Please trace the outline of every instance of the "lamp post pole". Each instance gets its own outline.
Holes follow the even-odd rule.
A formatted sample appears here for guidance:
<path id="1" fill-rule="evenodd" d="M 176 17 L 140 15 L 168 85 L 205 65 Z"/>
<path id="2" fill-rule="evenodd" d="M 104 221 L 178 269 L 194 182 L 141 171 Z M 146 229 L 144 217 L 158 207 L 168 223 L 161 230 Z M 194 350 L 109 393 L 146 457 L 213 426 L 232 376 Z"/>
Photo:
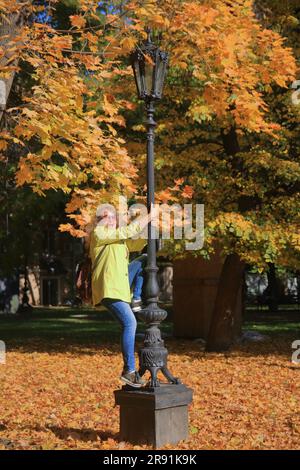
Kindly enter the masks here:
<path id="1" fill-rule="evenodd" d="M 154 104 L 153 100 L 149 100 L 146 104 L 147 122 L 146 120 L 147 130 L 147 205 L 148 211 L 150 211 L 151 205 L 155 203 L 155 188 L 154 165 L 154 143 L 156 122 L 154 120 Z M 146 270 L 147 274 L 146 293 L 147 304 L 154 303 L 156 304 L 159 291 L 157 279 L 157 273 L 158 269 L 156 265 L 156 245 L 153 232 L 152 222 L 150 221 L 148 225 L 148 246 L 147 257 L 148 261 Z"/>
<path id="2" fill-rule="evenodd" d="M 150 99 L 145 106 L 147 117 L 146 126 L 147 124 L 147 205 L 148 211 L 150 211 L 151 205 L 155 203 L 155 186 L 154 163 L 154 144 L 156 123 L 154 120 L 154 102 Z M 156 244 L 153 232 L 153 226 L 151 220 L 148 225 L 148 236 L 147 259 L 147 265 L 145 269 L 147 274 L 145 293 L 146 301 L 147 305 L 151 305 L 157 307 L 157 301 L 159 293 L 159 288 L 157 280 L 157 275 L 158 269 L 156 263 Z"/>
<path id="3" fill-rule="evenodd" d="M 167 312 L 158 306 L 159 287 L 157 277 L 158 268 L 156 262 L 156 242 L 154 228 L 150 220 L 148 227 L 148 238 L 146 274 L 145 297 L 146 307 L 138 313 L 138 317 L 147 324 L 143 346 L 139 352 L 140 367 L 138 372 L 142 376 L 149 369 L 151 376 L 148 386 L 153 387 L 161 386 L 157 376 L 159 369 L 167 379 L 169 383 L 176 384 L 180 383 L 179 379 L 173 376 L 167 367 L 167 358 L 168 352 L 161 337 L 159 325 L 167 316 Z M 155 128 L 156 124 L 154 120 L 154 100 L 150 98 L 145 101 L 147 117 L 147 200 L 148 211 L 151 205 L 155 203 L 155 186 L 154 163 L 154 144 Z"/>
<path id="4" fill-rule="evenodd" d="M 156 250 L 156 240 L 153 225 L 150 220 L 148 227 L 148 240 L 146 273 L 145 296 L 146 307 L 138 312 L 138 317 L 146 323 L 146 328 L 143 347 L 139 351 L 139 359 L 140 363 L 139 372 L 142 377 L 148 369 L 150 373 L 150 379 L 146 387 L 133 390 L 126 386 L 121 390 L 115 391 L 116 404 L 120 406 L 120 429 L 121 439 L 134 443 L 146 443 L 159 447 L 168 443 L 175 444 L 179 441 L 188 437 L 188 406 L 192 400 L 192 390 L 181 383 L 179 379 L 174 377 L 168 369 L 167 364 L 168 351 L 164 346 L 159 325 L 167 316 L 167 312 L 159 307 L 158 303 L 159 287 L 157 279 Z M 154 149 L 154 133 L 156 124 L 154 120 L 154 102 L 161 98 L 164 78 L 166 70 L 168 55 L 151 42 L 149 29 L 147 40 L 135 50 L 131 57 L 139 98 L 145 101 L 147 120 L 147 203 L 148 211 L 155 200 Z M 160 384 L 157 375 L 160 370 L 168 382 Z"/>

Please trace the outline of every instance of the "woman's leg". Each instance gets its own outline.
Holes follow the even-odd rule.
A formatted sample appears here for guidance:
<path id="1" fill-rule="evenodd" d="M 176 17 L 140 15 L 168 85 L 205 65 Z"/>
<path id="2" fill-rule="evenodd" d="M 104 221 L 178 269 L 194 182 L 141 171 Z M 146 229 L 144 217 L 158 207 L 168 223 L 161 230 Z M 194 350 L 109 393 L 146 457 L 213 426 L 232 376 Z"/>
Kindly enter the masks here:
<path id="1" fill-rule="evenodd" d="M 147 254 L 143 254 L 137 258 L 132 261 L 129 265 L 128 270 L 130 287 L 133 286 L 133 299 L 141 299 L 143 283 L 144 281 L 144 269 L 146 262 L 147 258 Z"/>
<path id="2" fill-rule="evenodd" d="M 123 373 L 131 372 L 135 371 L 135 358 L 134 354 L 135 336 L 136 331 L 137 323 L 136 319 L 131 309 L 129 304 L 121 300 L 105 298 L 102 302 L 109 310 L 121 325 L 122 329 L 121 338 L 121 347 L 123 358 L 124 366 Z"/>

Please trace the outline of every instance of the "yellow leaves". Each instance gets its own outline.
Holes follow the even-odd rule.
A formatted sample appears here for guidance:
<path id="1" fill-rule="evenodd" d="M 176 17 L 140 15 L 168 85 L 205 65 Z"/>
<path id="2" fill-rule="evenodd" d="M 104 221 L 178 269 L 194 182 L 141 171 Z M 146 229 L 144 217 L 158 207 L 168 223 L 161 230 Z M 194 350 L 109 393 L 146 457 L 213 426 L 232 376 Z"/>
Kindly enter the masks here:
<path id="1" fill-rule="evenodd" d="M 129 450 L 143 448 L 119 440 L 119 408 L 114 406 L 113 390 L 120 388 L 119 375 L 122 359 L 118 341 L 107 337 L 107 327 L 117 335 L 117 324 L 107 324 L 101 310 L 98 315 L 87 310 L 86 318 L 75 318 L 61 307 L 53 310 L 53 318 L 47 311 L 47 323 L 51 332 L 51 340 L 38 329 L 38 319 L 29 320 L 28 330 L 37 332 L 39 339 L 29 337 L 30 348 L 25 348 L 15 330 L 15 320 L 5 328 L 14 339 L 14 347 L 7 352 L 7 367 L 0 367 L 1 397 L 5 405 L 2 410 L 0 424 L 0 441 L 6 448 L 17 449 L 26 447 L 31 450 L 46 449 L 88 449 L 92 450 L 115 449 Z M 204 353 L 201 343 L 190 340 L 168 340 L 169 367 L 173 374 L 180 377 L 185 384 L 194 390 L 193 402 L 189 408 L 189 439 L 164 448 L 180 451 L 202 449 L 299 449 L 299 381 L 295 380 L 300 368 L 291 365 L 290 356 L 293 333 L 281 334 L 272 333 L 269 341 L 243 343 L 235 346 L 226 354 Z M 84 334 L 96 325 L 98 333 L 92 338 Z M 100 348 L 98 337 L 106 339 Z M 259 325 L 264 328 L 270 320 L 264 322 Z M 145 445 L 143 449 L 151 451 L 151 446 Z M 51 351 L 47 352 L 50 340 Z M 44 312 L 39 312 L 43 320 Z M 75 340 L 80 336 L 80 343 Z"/>
<path id="2" fill-rule="evenodd" d="M 287 82 L 286 77 L 283 76 L 279 74 L 274 74 L 273 77 L 273 81 L 279 86 L 283 88 L 288 88 L 288 86 Z"/>
<path id="3" fill-rule="evenodd" d="M 63 232 L 67 232 L 71 234 L 70 235 L 76 238 L 82 238 L 88 235 L 87 234 L 85 231 L 79 229 L 73 228 L 75 227 L 71 224 L 69 223 L 67 224 L 60 224 L 59 228 L 58 226 L 59 231 Z"/>
<path id="4" fill-rule="evenodd" d="M 209 105 L 203 104 L 199 104 L 196 102 L 194 103 L 193 103 L 189 109 L 187 114 L 188 116 L 192 116 L 194 120 L 198 122 L 205 121 L 211 121 L 212 119 L 212 115 L 211 117 L 212 111 Z"/>
<path id="5" fill-rule="evenodd" d="M 208 27 L 212 26 L 219 15 L 219 11 L 213 8 L 206 6 L 201 6 L 199 9 L 199 18 L 204 27 Z M 196 7 L 198 6 L 196 3 Z"/>
<path id="6" fill-rule="evenodd" d="M 134 12 L 134 22 L 135 20 L 134 29 L 142 31 L 145 26 L 151 27 L 153 29 L 159 29 L 161 30 L 169 28 L 170 24 L 170 20 L 164 9 L 160 6 L 164 7 L 156 0 L 148 0 L 142 3 L 138 2 L 133 2 L 129 3 L 126 7 L 128 11 L 133 10 Z M 144 27 L 140 28 L 142 24 Z"/>
<path id="7" fill-rule="evenodd" d="M 183 177 L 182 177 L 180 178 L 179 178 L 174 181 L 176 185 L 177 189 L 182 183 L 183 185 L 184 179 Z"/>
<path id="8" fill-rule="evenodd" d="M 205 83 L 204 95 L 202 89 L 202 82 L 198 86 L 198 96 L 192 100 L 191 113 L 195 120 L 200 121 L 206 117 L 215 114 L 223 126 L 225 118 L 230 123 L 232 118 L 239 129 L 246 129 L 256 132 L 266 132 L 275 137 L 276 127 L 266 119 L 267 110 L 263 98 L 256 93 L 259 87 L 263 84 L 269 85 L 275 83 L 280 86 L 285 87 L 295 78 L 296 68 L 295 60 L 290 49 L 283 46 L 283 39 L 275 32 L 263 29 L 251 11 L 250 2 L 242 4 L 234 2 L 212 2 L 208 5 L 202 5 L 196 2 L 186 2 L 181 9 L 179 7 L 171 25 L 169 40 L 172 44 L 171 53 L 171 63 L 184 71 L 190 66 L 193 70 L 193 76 L 198 80 Z M 201 96 L 210 107 L 209 112 L 204 108 L 198 108 L 198 100 Z M 240 97 L 238 101 L 229 101 L 234 92 Z"/>
<path id="9" fill-rule="evenodd" d="M 244 215 L 234 212 L 220 212 L 218 216 L 206 224 L 206 232 L 211 244 L 211 239 L 219 240 L 222 239 L 222 244 L 226 252 L 236 252 L 246 262 L 257 267 L 261 272 L 267 268 L 268 262 L 277 263 L 280 265 L 288 265 L 287 256 L 294 249 L 294 257 L 297 249 L 297 245 L 292 243 L 298 238 L 299 229 L 292 224 L 288 224 L 282 219 L 280 225 L 278 221 L 271 211 L 271 205 L 266 215 L 262 210 Z M 287 204 L 284 204 L 283 209 L 288 210 Z M 292 266 L 297 266 L 297 259 L 295 265 Z"/>
<path id="10" fill-rule="evenodd" d="M 188 66 L 187 62 L 186 62 L 182 60 L 177 61 L 179 60 L 174 61 L 176 60 L 173 61 L 174 65 L 178 66 L 180 69 L 185 70 L 189 67 Z"/>
<path id="11" fill-rule="evenodd" d="M 73 54 L 74 58 L 75 58 L 79 59 L 79 55 L 80 57 L 80 62 L 85 65 L 86 69 L 92 71 L 98 71 L 101 63 L 100 59 L 98 56 L 86 55 L 80 56 L 80 55 L 75 53 Z"/>
<path id="12" fill-rule="evenodd" d="M 137 42 L 136 38 L 132 37 L 124 37 L 126 38 L 122 39 L 120 43 L 124 54 L 130 53 L 135 47 L 137 43 Z"/>
<path id="13" fill-rule="evenodd" d="M 51 146 L 52 142 L 50 137 L 49 134 L 50 129 L 51 129 L 50 125 L 41 123 L 42 122 L 35 121 L 31 121 L 30 125 L 28 127 L 30 130 L 31 135 L 35 134 L 39 136 L 41 141 L 44 145 Z"/>
<path id="14" fill-rule="evenodd" d="M 8 145 L 6 141 L 7 140 L 0 140 L 0 151 L 5 150 L 7 149 L 7 145 Z"/>
<path id="15" fill-rule="evenodd" d="M 87 224 L 91 222 L 91 218 L 87 211 L 83 210 L 80 214 L 72 214 L 68 215 L 68 217 L 76 222 L 77 224 L 78 225 L 82 227 L 87 225 Z"/>
<path id="16" fill-rule="evenodd" d="M 204 69 L 195 68 L 193 71 L 193 76 L 199 80 L 202 81 L 206 80 L 207 77 L 204 71 L 202 70 Z M 180 62 L 178 65 L 180 66 Z M 187 67 L 187 64 L 186 65 Z"/>
<path id="17" fill-rule="evenodd" d="M 115 104 L 116 102 L 114 96 L 110 94 L 104 94 L 103 97 L 103 107 L 106 115 L 107 114 L 110 116 L 114 116 L 117 114 L 118 110 L 117 106 Z"/>
<path id="18" fill-rule="evenodd" d="M 33 179 L 33 175 L 31 170 L 26 161 L 24 158 L 21 158 L 20 163 L 19 161 L 18 171 L 16 175 L 16 182 L 17 186 L 22 186 L 22 185 L 31 183 Z M 28 155 L 31 156 L 31 154 Z"/>
<path id="19" fill-rule="evenodd" d="M 53 36 L 51 40 L 51 42 L 55 50 L 60 49 L 71 49 L 72 47 L 72 40 L 70 36 Z"/>
<path id="20" fill-rule="evenodd" d="M 36 68 L 40 66 L 42 64 L 42 60 L 41 58 L 33 57 L 28 57 L 27 62 L 29 63 Z"/>
<path id="21" fill-rule="evenodd" d="M 294 248 L 300 252 L 300 234 L 298 233 L 293 233 L 291 237 L 291 241 L 290 239 L 291 244 Z"/>
<path id="22" fill-rule="evenodd" d="M 146 129 L 144 125 L 142 124 L 137 124 L 133 126 L 132 125 L 132 130 L 133 130 L 137 132 L 146 132 Z"/>
<path id="23" fill-rule="evenodd" d="M 60 190 L 67 193 L 73 190 L 78 195 L 76 210 L 83 211 L 94 203 L 108 186 L 116 192 L 123 190 L 129 194 L 134 192 L 135 188 L 132 180 L 137 176 L 137 172 L 124 147 L 125 141 L 119 137 L 115 126 L 125 126 L 124 117 L 118 112 L 124 109 L 132 110 L 136 106 L 127 100 L 116 98 L 115 92 L 111 90 L 111 82 L 132 72 L 119 61 L 112 61 L 109 57 L 109 52 L 113 55 L 120 53 L 126 54 L 135 46 L 137 39 L 127 26 L 123 31 L 124 24 L 115 13 L 106 20 L 121 27 L 121 38 L 110 33 L 103 36 L 104 28 L 89 29 L 85 18 L 92 17 L 98 22 L 100 16 L 96 15 L 97 5 L 84 0 L 80 2 L 77 14 L 70 17 L 72 27 L 69 34 L 62 34 L 47 24 L 35 23 L 24 26 L 22 34 L 15 43 L 11 43 L 11 51 L 15 53 L 21 42 L 22 60 L 35 68 L 31 78 L 35 83 L 28 95 L 24 94 L 22 106 L 10 110 L 16 117 L 16 126 L 10 132 L 10 139 L 29 149 L 34 141 L 39 149 L 36 153 L 30 152 L 21 159 L 16 177 L 17 185 L 30 184 L 33 190 L 42 195 L 49 189 Z M 80 29 L 82 34 L 75 36 L 88 47 L 89 54 L 85 53 L 85 46 L 71 54 L 64 53 L 73 49 L 73 33 Z M 78 188 L 89 187 L 90 184 L 98 189 L 83 197 Z M 3 77 L 11 73 L 12 64 L 1 65 L 1 73 Z M 75 236 L 83 235 L 70 224 L 63 228 Z M 99 49 L 105 46 L 107 55 L 104 62 Z M 7 145 L 5 140 L 0 139 L 0 150 L 5 151 Z M 73 221 L 82 225 L 86 222 L 84 217 L 78 217 Z M 135 21 L 135 35 L 144 28 Z M 105 167 L 109 168 L 108 172 L 103 171 Z M 11 55 L 9 60 L 13 60 L 15 56 Z M 17 1 L 15 7 L 21 6 Z"/>
<path id="24" fill-rule="evenodd" d="M 84 28 L 86 25 L 86 19 L 81 15 L 70 15 L 70 19 L 72 26 L 73 26 L 79 29 Z"/>
<path id="25" fill-rule="evenodd" d="M 158 201 L 163 204 L 164 203 L 168 203 L 172 200 L 173 196 L 169 189 L 167 189 L 165 190 L 159 191 L 157 195 L 156 196 Z"/>
<path id="26" fill-rule="evenodd" d="M 155 14 L 151 17 L 151 22 L 152 26 L 157 28 L 160 29 L 167 28 L 170 26 L 170 22 L 168 18 L 161 15 Z"/>
<path id="27" fill-rule="evenodd" d="M 99 35 L 103 34 L 101 30 L 98 31 L 94 31 L 96 32 L 94 34 L 89 31 L 84 34 L 84 37 L 88 40 L 90 45 L 97 45 L 99 40 Z"/>
<path id="28" fill-rule="evenodd" d="M 192 198 L 194 193 L 194 189 L 189 185 L 185 185 L 183 189 L 182 196 L 182 197 L 190 199 Z"/>
<path id="29" fill-rule="evenodd" d="M 90 32 L 88 32 L 84 34 L 84 36 L 88 41 L 90 51 L 93 52 L 97 53 L 99 49 L 98 44 L 99 38 L 99 34 L 93 34 Z M 100 32 L 101 34 L 101 31 Z"/>

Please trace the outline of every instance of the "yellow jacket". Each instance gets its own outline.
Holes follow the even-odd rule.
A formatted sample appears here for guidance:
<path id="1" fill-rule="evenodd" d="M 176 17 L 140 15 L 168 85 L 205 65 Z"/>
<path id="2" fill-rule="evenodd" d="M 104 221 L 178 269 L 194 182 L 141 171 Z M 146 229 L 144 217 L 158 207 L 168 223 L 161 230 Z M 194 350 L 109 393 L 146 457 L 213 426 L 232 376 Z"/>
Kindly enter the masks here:
<path id="1" fill-rule="evenodd" d="M 93 268 L 92 277 L 92 299 L 93 305 L 99 304 L 103 298 L 108 297 L 131 303 L 131 297 L 128 273 L 129 251 L 140 251 L 146 245 L 147 240 L 142 238 L 130 239 L 142 231 L 139 222 L 136 221 L 127 226 L 121 227 L 115 229 L 103 226 L 97 226 L 91 234 L 90 253 Z M 97 261 L 97 256 L 101 250 L 99 261 Z"/>

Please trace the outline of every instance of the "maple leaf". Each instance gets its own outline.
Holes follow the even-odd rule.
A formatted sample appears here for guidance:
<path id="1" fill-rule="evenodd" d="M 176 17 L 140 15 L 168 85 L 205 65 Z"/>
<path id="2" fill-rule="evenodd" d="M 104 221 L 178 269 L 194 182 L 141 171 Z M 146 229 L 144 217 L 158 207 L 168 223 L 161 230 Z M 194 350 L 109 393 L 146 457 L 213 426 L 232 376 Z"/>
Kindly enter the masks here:
<path id="1" fill-rule="evenodd" d="M 86 23 L 86 19 L 81 15 L 70 15 L 70 19 L 72 26 L 74 26 L 78 28 L 82 28 L 85 27 Z"/>
<path id="2" fill-rule="evenodd" d="M 194 189 L 190 186 L 189 185 L 185 185 L 183 189 L 182 196 L 188 198 L 192 198 L 194 193 Z"/>

